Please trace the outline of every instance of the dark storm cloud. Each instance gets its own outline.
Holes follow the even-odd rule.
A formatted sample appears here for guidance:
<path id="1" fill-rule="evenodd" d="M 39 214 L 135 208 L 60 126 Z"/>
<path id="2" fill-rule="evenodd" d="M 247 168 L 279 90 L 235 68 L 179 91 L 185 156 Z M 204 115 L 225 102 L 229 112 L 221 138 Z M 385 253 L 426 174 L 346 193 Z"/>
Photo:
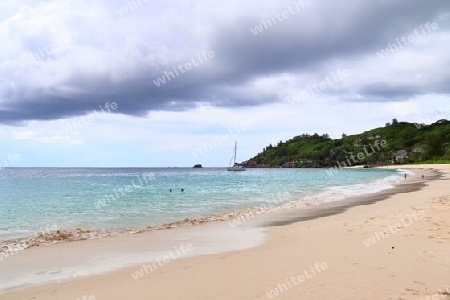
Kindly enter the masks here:
<path id="1" fill-rule="evenodd" d="M 261 105 L 281 100 L 276 92 L 259 92 L 250 85 L 254 79 L 285 73 L 317 72 L 322 77 L 328 61 L 341 59 L 349 61 L 372 55 L 375 62 L 379 59 L 376 54 L 389 43 L 394 43 L 395 39 L 409 34 L 427 22 L 439 22 L 441 32 L 448 28 L 448 21 L 438 19 L 450 10 L 450 0 L 424 1 L 369 1 L 351 0 L 344 3 L 331 0 L 313 0 L 313 5 L 300 13 L 255 35 L 249 30 L 262 22 L 260 17 L 245 15 L 231 23 L 217 25 L 215 35 L 207 43 L 215 52 L 216 57 L 158 87 L 152 82 L 172 70 L 172 66 L 189 62 L 192 55 L 164 65 L 161 61 L 159 66 L 139 66 L 132 79 L 114 82 L 107 76 L 85 78 L 82 72 L 68 77 L 61 85 L 78 91 L 74 94 L 56 86 L 46 90 L 34 88 L 27 95 L 4 88 L 0 117 L 0 123 L 14 124 L 29 120 L 51 120 L 86 114 L 108 101 L 118 103 L 117 113 L 144 117 L 149 110 L 189 110 L 201 102 L 224 107 L 237 107 Z M 443 80 L 427 87 L 419 86 L 414 82 L 395 86 L 375 83 L 349 90 L 345 89 L 346 93 L 358 93 L 370 101 L 389 101 L 426 93 L 447 93 L 448 80 Z M 272 13 L 280 13 L 288 7 L 280 5 L 279 10 Z M 85 65 L 87 71 L 91 66 Z"/>
<path id="2" fill-rule="evenodd" d="M 367 85 L 358 91 L 359 95 L 364 95 L 368 101 L 373 102 L 381 102 L 390 101 L 394 99 L 402 100 L 406 100 L 411 97 L 428 94 L 450 94 L 450 77 L 445 81 L 441 81 L 431 85 L 424 86 L 420 86 L 420 83 L 416 84 L 411 83 L 410 85 L 399 85 L 391 86 L 384 84 L 379 84 Z"/>
<path id="3" fill-rule="evenodd" d="M 281 72 L 312 67 L 332 58 L 347 56 L 353 56 L 370 52 L 376 57 L 376 52 L 386 47 L 388 43 L 393 43 L 404 34 L 409 34 L 426 22 L 435 21 L 442 12 L 450 10 L 450 2 L 445 0 L 432 2 L 418 1 L 393 1 L 384 3 L 375 1 L 365 2 L 346 1 L 345 5 L 340 2 L 319 0 L 306 10 L 267 29 L 257 35 L 249 34 L 250 28 L 262 22 L 258 18 L 226 29 L 213 41 L 213 46 L 219 57 L 224 57 L 224 64 L 231 64 L 242 72 L 249 73 Z M 317 17 L 320 21 L 318 25 L 311 22 Z"/>

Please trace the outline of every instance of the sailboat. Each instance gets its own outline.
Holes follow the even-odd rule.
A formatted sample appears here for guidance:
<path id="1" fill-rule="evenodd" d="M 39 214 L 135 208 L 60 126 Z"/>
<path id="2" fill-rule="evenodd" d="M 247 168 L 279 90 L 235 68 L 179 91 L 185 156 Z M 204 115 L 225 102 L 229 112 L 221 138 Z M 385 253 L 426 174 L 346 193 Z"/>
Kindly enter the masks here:
<path id="1" fill-rule="evenodd" d="M 233 155 L 232 159 L 233 163 L 233 166 L 228 167 L 227 170 L 228 171 L 246 171 L 246 169 L 242 166 L 236 163 L 236 158 L 237 146 L 237 142 L 235 142 L 234 152 Z M 230 164 L 231 166 L 231 161 Z"/>

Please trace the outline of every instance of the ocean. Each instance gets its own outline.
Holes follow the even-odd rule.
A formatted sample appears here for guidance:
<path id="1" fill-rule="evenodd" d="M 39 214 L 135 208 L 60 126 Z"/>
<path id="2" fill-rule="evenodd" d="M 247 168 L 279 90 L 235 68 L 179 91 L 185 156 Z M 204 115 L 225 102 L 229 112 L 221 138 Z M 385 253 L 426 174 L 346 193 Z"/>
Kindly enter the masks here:
<path id="1" fill-rule="evenodd" d="M 61 230 L 87 232 L 88 236 L 95 237 L 120 232 L 135 232 L 140 229 L 161 226 L 165 224 L 180 226 L 191 220 L 198 222 L 213 221 L 219 216 L 250 209 L 263 204 L 275 207 L 288 203 L 295 203 L 298 207 L 342 200 L 347 197 L 368 193 L 373 193 L 393 187 L 394 182 L 400 179 L 400 170 L 360 169 L 346 169 L 331 175 L 324 169 L 249 169 L 244 172 L 229 172 L 222 168 L 205 168 L 201 169 L 183 168 L 7 168 L 0 171 L 0 242 L 29 237 Z M 19 247 L 26 248 L 26 243 Z"/>

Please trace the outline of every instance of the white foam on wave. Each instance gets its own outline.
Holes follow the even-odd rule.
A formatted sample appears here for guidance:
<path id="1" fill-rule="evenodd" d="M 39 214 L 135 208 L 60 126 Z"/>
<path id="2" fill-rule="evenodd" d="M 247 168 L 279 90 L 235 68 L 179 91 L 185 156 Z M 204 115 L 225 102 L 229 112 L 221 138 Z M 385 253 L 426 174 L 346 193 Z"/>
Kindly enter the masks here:
<path id="1" fill-rule="evenodd" d="M 322 192 L 309 196 L 305 196 L 299 201 L 305 205 L 315 205 L 337 201 L 340 201 L 347 198 L 367 194 L 371 194 L 380 192 L 395 187 L 395 184 L 402 180 L 401 176 L 397 175 L 393 175 L 384 178 L 369 182 L 349 185 L 329 187 Z"/>
<path id="2" fill-rule="evenodd" d="M 396 169 L 397 172 L 402 174 L 406 174 L 405 173 L 409 175 L 415 175 L 415 174 L 412 170 L 400 169 Z"/>

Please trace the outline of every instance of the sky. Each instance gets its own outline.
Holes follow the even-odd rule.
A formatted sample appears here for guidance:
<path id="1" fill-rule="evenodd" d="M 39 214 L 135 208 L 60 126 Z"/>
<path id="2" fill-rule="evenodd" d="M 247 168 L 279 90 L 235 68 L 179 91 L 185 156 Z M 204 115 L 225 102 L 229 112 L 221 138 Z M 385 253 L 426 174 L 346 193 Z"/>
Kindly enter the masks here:
<path id="1" fill-rule="evenodd" d="M 396 118 L 401 121 L 430 123 L 443 118 L 450 119 L 450 50 L 450 1 L 446 0 L 295 0 L 230 0 L 226 1 L 210 0 L 127 1 L 123 0 L 0 0 L 0 167 L 190 167 L 198 163 L 206 167 L 224 167 L 229 165 L 234 143 L 238 142 L 238 161 L 248 160 L 268 145 L 305 133 L 327 133 L 334 138 L 382 126 Z"/>

